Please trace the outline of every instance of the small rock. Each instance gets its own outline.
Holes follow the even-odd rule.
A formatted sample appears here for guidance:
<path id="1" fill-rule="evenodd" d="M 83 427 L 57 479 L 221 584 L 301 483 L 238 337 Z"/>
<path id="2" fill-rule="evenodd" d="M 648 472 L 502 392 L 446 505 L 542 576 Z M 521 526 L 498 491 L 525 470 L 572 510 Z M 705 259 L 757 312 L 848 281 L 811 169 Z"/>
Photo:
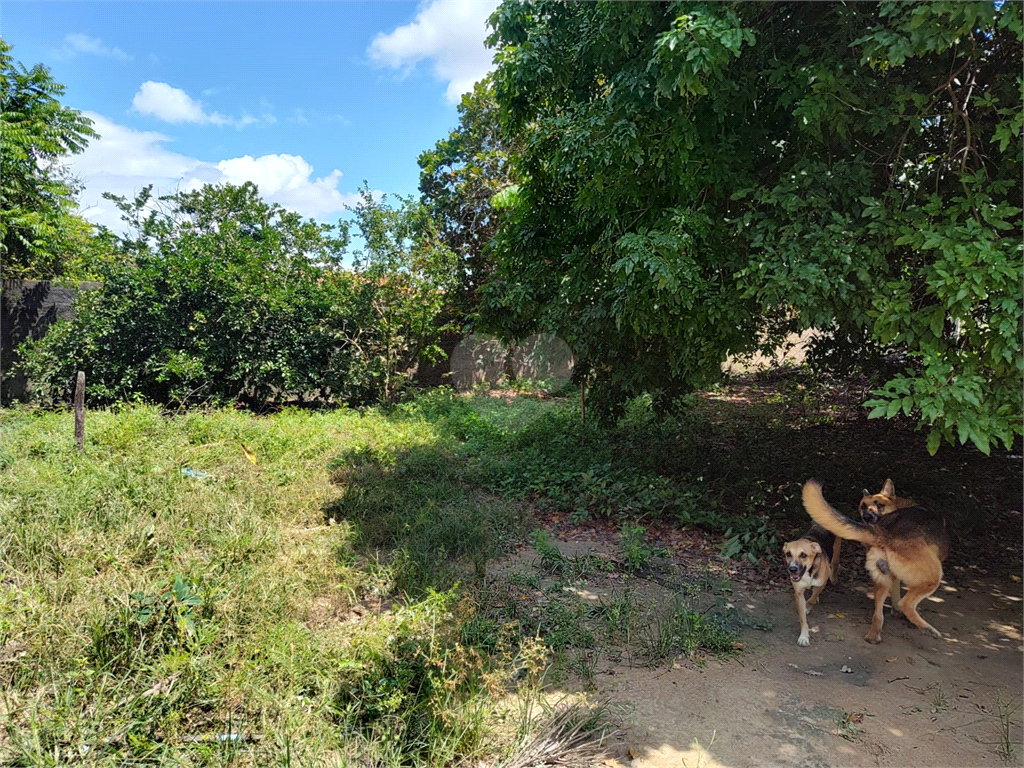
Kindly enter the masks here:
<path id="1" fill-rule="evenodd" d="M 843 665 L 840 671 L 843 673 L 853 673 L 853 669 L 851 668 L 847 665 Z"/>

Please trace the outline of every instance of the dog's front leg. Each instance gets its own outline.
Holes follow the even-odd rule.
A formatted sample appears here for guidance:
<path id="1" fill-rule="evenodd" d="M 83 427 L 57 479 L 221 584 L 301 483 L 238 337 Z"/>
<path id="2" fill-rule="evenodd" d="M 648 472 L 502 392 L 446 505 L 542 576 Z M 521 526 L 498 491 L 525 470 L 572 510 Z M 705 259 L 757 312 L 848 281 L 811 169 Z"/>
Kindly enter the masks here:
<path id="1" fill-rule="evenodd" d="M 820 595 L 825 585 L 823 584 L 813 588 L 810 596 L 807 601 L 807 612 L 809 613 L 810 608 L 817 604 Z"/>
<path id="2" fill-rule="evenodd" d="M 794 585 L 795 599 L 796 604 L 801 626 L 801 632 L 797 641 L 799 646 L 809 646 L 809 628 L 807 618 L 808 608 L 805 599 L 803 587 Z"/>

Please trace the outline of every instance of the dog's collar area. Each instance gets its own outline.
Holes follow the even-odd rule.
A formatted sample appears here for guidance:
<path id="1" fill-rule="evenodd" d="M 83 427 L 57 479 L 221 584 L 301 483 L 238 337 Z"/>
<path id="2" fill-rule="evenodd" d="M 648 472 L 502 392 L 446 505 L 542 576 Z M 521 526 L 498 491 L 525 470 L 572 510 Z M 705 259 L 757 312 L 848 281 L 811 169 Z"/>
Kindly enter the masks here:
<path id="1" fill-rule="evenodd" d="M 817 577 L 818 572 L 820 569 L 820 560 L 824 553 L 819 552 L 813 554 L 811 563 L 806 570 L 811 574 L 812 577 Z"/>

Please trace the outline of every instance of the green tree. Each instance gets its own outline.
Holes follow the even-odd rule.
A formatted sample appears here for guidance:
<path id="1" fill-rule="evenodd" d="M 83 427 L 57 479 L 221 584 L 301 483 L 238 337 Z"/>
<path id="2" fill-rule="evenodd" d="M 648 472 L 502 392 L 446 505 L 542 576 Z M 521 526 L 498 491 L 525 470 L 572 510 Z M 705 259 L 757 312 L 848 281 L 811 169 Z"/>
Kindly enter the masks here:
<path id="1" fill-rule="evenodd" d="M 45 337 L 25 348 L 24 365 L 40 401 L 67 402 L 75 370 L 84 370 L 92 402 L 114 402 L 140 398 L 161 403 L 242 402 L 256 405 L 293 398 L 361 404 L 393 400 L 402 392 L 419 358 L 439 355 L 437 340 L 444 328 L 438 318 L 456 274 L 453 254 L 437 240 L 423 206 L 408 199 L 395 206 L 374 199 L 366 188 L 353 210 L 364 247 L 349 255 L 349 223 L 334 227 L 314 222 L 261 199 L 255 184 L 208 186 L 155 200 L 147 187 L 133 201 L 114 197 L 131 232 L 118 240 L 115 256 L 98 262 L 103 288 L 80 295 L 75 319 L 52 326 Z"/>
<path id="2" fill-rule="evenodd" d="M 985 452 L 994 439 L 1009 445 L 1021 431 L 1022 325 L 1021 174 L 1021 8 L 1015 3 L 523 3 L 504 2 L 492 17 L 499 56 L 494 88 L 504 128 L 522 143 L 517 203 L 495 237 L 497 269 L 487 291 L 486 318 L 494 328 L 515 336 L 539 327 L 565 337 L 594 372 L 610 406 L 644 389 L 666 397 L 714 377 L 725 354 L 776 342 L 786 332 L 812 326 L 832 331 L 833 347 L 854 340 L 867 350 L 896 350 L 906 357 L 908 369 L 876 390 L 873 415 L 909 414 L 929 429 L 929 450 L 946 440 L 972 441 Z"/>
<path id="3" fill-rule="evenodd" d="M 459 259 L 460 284 L 450 298 L 451 308 L 456 317 L 463 318 L 475 311 L 479 301 L 479 291 L 493 272 L 493 261 L 488 249 L 497 228 L 498 216 L 491 202 L 493 196 L 513 183 L 511 157 L 517 152 L 516 141 L 506 141 L 500 127 L 492 83 L 488 78 L 477 83 L 472 92 L 464 95 L 458 109 L 460 118 L 458 127 L 431 149 L 422 153 L 418 160 L 421 171 L 419 187 L 423 202 L 437 224 L 438 236 Z"/>
<path id="4" fill-rule="evenodd" d="M 147 187 L 132 201 L 114 197 L 133 230 L 119 241 L 120 257 L 101 264 L 102 289 L 80 294 L 75 319 L 52 326 L 45 337 L 26 348 L 25 366 L 39 399 L 66 402 L 75 370 L 85 370 L 90 398 L 95 402 L 116 402 L 139 397 L 161 403 L 206 400 L 263 402 L 275 396 L 311 394 L 344 399 L 350 352 L 329 320 L 334 315 L 347 315 L 345 284 L 323 286 L 347 243 L 347 235 L 263 201 L 252 183 L 239 186 L 212 186 L 155 200 Z"/>
<path id="5" fill-rule="evenodd" d="M 360 201 L 350 208 L 364 244 L 354 255 L 355 299 L 358 305 L 357 315 L 366 321 L 350 330 L 348 338 L 359 356 L 370 387 L 385 401 L 394 400 L 409 381 L 420 360 L 436 361 L 443 353 L 439 343 L 441 336 L 453 327 L 448 320 L 452 294 L 460 287 L 459 260 L 440 236 L 436 222 L 425 205 L 410 198 L 397 197 L 396 205 L 389 205 L 386 195 L 377 200 L 365 185 L 360 191 Z"/>
<path id="6" fill-rule="evenodd" d="M 97 137 L 90 120 L 77 111 L 60 104 L 59 99 L 64 93 L 64 86 L 53 80 L 48 69 L 40 64 L 29 70 L 12 58 L 10 44 L 0 39 L 0 188 L 0 257 L 3 277 L 53 278 L 65 274 L 68 261 L 91 246 L 92 227 L 75 213 L 77 188 L 61 161 L 69 155 L 83 151 L 89 139 Z"/>

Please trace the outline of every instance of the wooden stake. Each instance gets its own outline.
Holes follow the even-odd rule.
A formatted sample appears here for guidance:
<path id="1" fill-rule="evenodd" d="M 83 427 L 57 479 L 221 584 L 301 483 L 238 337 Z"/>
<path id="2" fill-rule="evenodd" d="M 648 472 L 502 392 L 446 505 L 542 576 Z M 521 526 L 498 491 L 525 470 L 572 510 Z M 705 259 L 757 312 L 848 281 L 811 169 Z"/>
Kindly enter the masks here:
<path id="1" fill-rule="evenodd" d="M 78 452 L 84 452 L 84 438 L 85 434 L 84 425 L 85 418 L 84 405 L 85 383 L 85 372 L 79 371 L 77 375 L 77 379 L 74 397 L 75 429 L 75 439 Z"/>

